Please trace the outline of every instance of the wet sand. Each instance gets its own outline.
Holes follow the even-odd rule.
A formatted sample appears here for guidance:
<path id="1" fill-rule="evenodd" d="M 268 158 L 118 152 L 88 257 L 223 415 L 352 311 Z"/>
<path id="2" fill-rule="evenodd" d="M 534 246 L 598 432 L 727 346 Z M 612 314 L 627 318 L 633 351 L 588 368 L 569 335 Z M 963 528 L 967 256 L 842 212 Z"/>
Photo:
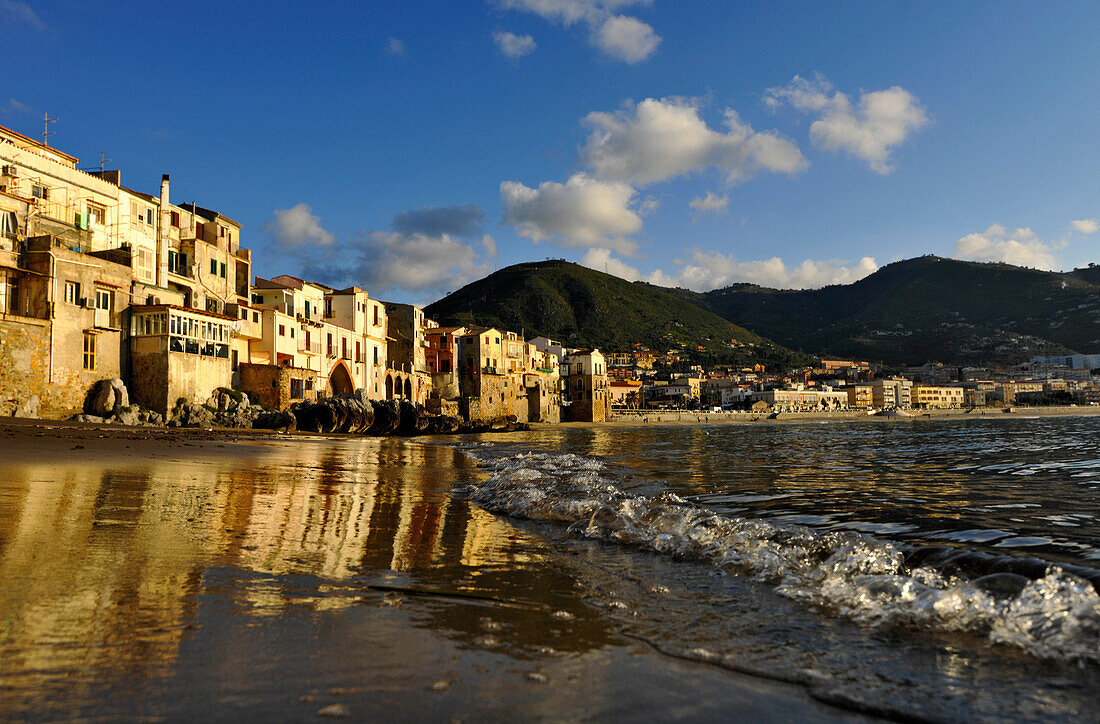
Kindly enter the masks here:
<path id="1" fill-rule="evenodd" d="M 448 447 L 398 439 L 328 438 L 253 432 L 141 430 L 5 421 L 0 427 L 0 719 L 268 719 L 316 720 L 322 712 L 358 719 L 443 720 L 707 719 L 806 720 L 851 719 L 850 713 L 813 700 L 804 689 L 664 655 L 632 638 L 604 611 L 588 603 L 591 584 L 561 565 L 546 532 L 488 514 L 451 489 L 457 478 L 474 474 L 468 459 Z"/>

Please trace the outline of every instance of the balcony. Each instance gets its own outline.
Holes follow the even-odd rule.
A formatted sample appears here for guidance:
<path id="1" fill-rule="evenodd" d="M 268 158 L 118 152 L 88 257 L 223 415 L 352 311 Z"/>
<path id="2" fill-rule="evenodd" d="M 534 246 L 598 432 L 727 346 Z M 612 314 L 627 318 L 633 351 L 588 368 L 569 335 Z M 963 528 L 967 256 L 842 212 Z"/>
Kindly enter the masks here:
<path id="1" fill-rule="evenodd" d="M 309 342 L 303 337 L 299 335 L 297 347 L 299 353 L 314 355 L 320 355 L 322 350 L 321 344 L 319 340 L 310 340 Z"/>

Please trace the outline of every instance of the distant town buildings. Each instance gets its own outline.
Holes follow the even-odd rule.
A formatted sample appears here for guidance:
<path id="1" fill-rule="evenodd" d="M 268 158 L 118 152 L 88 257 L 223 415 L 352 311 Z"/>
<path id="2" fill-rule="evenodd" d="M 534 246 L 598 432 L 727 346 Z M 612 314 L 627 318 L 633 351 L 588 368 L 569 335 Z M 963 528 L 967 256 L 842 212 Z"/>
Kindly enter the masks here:
<path id="1" fill-rule="evenodd" d="M 546 337 L 525 338 L 514 331 L 488 326 L 440 326 L 415 305 L 381 301 L 357 286 L 339 289 L 293 276 L 253 277 L 253 255 L 242 243 L 242 225 L 224 212 L 172 198 L 168 173 L 153 194 L 124 185 L 120 170 L 78 170 L 77 158 L 0 126 L 0 414 L 11 414 L 36 397 L 42 416 L 63 417 L 81 412 L 88 390 L 101 379 L 122 378 L 133 403 L 167 415 L 182 397 L 202 403 L 221 388 L 246 393 L 252 401 L 275 411 L 324 396 L 355 393 L 368 400 L 407 400 L 470 422 L 606 421 L 616 410 L 664 408 L 811 411 L 972 408 L 990 405 L 1100 403 L 1096 376 L 1100 355 L 1046 356 L 1011 369 L 962 368 L 929 363 L 885 375 L 867 361 L 828 359 L 799 370 L 769 370 L 759 363 L 739 368 L 702 365 L 698 345 L 653 350 L 639 343 L 618 350 L 578 349 Z"/>

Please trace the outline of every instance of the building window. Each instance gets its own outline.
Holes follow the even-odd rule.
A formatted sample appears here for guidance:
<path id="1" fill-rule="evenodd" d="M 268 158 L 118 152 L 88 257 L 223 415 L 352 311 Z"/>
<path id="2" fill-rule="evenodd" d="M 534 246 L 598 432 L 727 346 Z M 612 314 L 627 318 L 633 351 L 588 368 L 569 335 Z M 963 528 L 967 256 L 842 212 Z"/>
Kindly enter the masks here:
<path id="1" fill-rule="evenodd" d="M 293 399 L 300 399 L 304 398 L 304 381 L 301 379 L 290 379 L 290 397 Z"/>
<path id="2" fill-rule="evenodd" d="M 357 340 L 355 344 L 355 362 L 362 362 L 363 360 L 361 352 L 361 342 Z"/>
<path id="3" fill-rule="evenodd" d="M 226 264 L 222 261 L 219 266 L 220 266 L 220 270 L 219 274 L 223 279 L 226 278 Z"/>
<path id="4" fill-rule="evenodd" d="M 327 336 L 327 355 L 331 357 L 334 356 L 333 345 L 333 338 L 330 332 Z"/>
<path id="5" fill-rule="evenodd" d="M 239 354 L 238 350 L 231 350 L 231 367 L 234 372 L 238 369 L 239 361 Z"/>
<path id="6" fill-rule="evenodd" d="M 374 364 L 377 365 L 379 364 L 379 349 L 376 345 L 373 348 L 373 356 Z"/>
<path id="7" fill-rule="evenodd" d="M 379 317 L 379 306 L 374 304 L 374 325 L 377 326 L 380 324 Z"/>
<path id="8" fill-rule="evenodd" d="M 90 225 L 104 226 L 106 222 L 106 210 L 104 207 L 89 203 L 88 206 L 88 214 Z"/>
<path id="9" fill-rule="evenodd" d="M 197 222 L 195 226 L 196 231 L 195 232 L 197 239 L 204 239 L 205 231 L 203 223 Z"/>
<path id="10" fill-rule="evenodd" d="M 324 313 L 325 317 L 333 317 L 332 304 L 332 298 L 325 297 L 324 304 L 325 311 Z"/>
<path id="11" fill-rule="evenodd" d="M 18 225 L 16 213 L 13 211 L 0 211 L 0 237 L 15 239 L 18 233 Z"/>
<path id="12" fill-rule="evenodd" d="M 49 190 L 45 186 L 38 184 L 31 184 L 32 197 L 44 200 L 48 200 L 49 196 Z"/>
<path id="13" fill-rule="evenodd" d="M 69 281 L 65 283 L 65 302 L 71 304 L 80 304 L 80 284 L 78 283 Z"/>
<path id="14" fill-rule="evenodd" d="M 279 326 L 279 336 L 285 336 L 285 325 L 281 324 Z"/>
<path id="15" fill-rule="evenodd" d="M 295 338 L 295 329 L 292 327 L 290 330 L 290 336 L 292 339 Z"/>
<path id="16" fill-rule="evenodd" d="M 146 207 L 146 213 L 145 220 L 147 226 L 152 227 L 154 224 L 154 213 L 152 208 Z"/>
<path id="17" fill-rule="evenodd" d="M 218 271 L 218 261 L 214 258 L 210 259 L 211 275 L 217 275 Z"/>
<path id="18" fill-rule="evenodd" d="M 96 353 L 96 336 L 93 334 L 85 333 L 83 336 L 83 369 L 89 371 L 95 371 Z"/>
<path id="19" fill-rule="evenodd" d="M 172 227 L 176 228 L 180 228 L 180 216 L 179 212 L 175 211 L 170 211 L 170 222 Z"/>
<path id="20" fill-rule="evenodd" d="M 111 310 L 111 299 L 112 295 L 111 292 L 104 290 L 96 290 L 96 308 L 103 310 Z"/>

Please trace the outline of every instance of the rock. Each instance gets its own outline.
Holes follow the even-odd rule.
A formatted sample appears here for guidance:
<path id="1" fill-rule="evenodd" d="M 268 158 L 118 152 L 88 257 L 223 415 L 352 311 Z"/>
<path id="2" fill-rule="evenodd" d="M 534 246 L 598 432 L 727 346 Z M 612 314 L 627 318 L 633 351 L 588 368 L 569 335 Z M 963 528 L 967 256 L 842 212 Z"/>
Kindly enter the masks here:
<path id="1" fill-rule="evenodd" d="M 345 704 L 334 704 L 322 708 L 317 713 L 318 716 L 330 718 L 347 718 L 350 714 L 350 710 Z"/>
<path id="2" fill-rule="evenodd" d="M 38 418 L 39 414 L 40 398 L 36 395 L 32 395 L 16 406 L 13 412 L 12 416 L 22 418 Z"/>
<path id="3" fill-rule="evenodd" d="M 431 421 L 428 413 L 420 406 L 407 400 L 401 400 L 399 407 L 400 420 L 399 425 L 399 434 L 408 436 L 428 433 Z"/>
<path id="4" fill-rule="evenodd" d="M 85 399 L 83 412 L 101 417 L 109 417 L 120 407 L 126 407 L 130 404 L 127 390 L 122 380 L 118 378 L 98 380 L 92 387 Z"/>
<path id="5" fill-rule="evenodd" d="M 200 428 L 198 427 L 209 428 L 215 424 L 215 415 L 213 411 L 205 406 L 190 402 L 182 397 L 170 413 L 168 423 L 168 427 Z"/>
<path id="6" fill-rule="evenodd" d="M 279 430 L 285 432 L 293 432 L 297 430 L 297 420 L 295 414 L 289 410 L 281 412 L 265 412 L 256 417 L 253 421 L 253 428 L 258 429 L 264 429 Z"/>
<path id="7" fill-rule="evenodd" d="M 206 405 L 214 411 L 214 423 L 221 427 L 236 428 L 251 428 L 253 424 L 253 416 L 249 399 L 245 393 L 225 387 L 221 387 L 214 390 Z"/>
<path id="8" fill-rule="evenodd" d="M 67 419 L 70 421 L 76 422 L 95 423 L 100 424 L 106 421 L 103 417 L 83 413 L 81 414 L 74 415 Z"/>
<path id="9" fill-rule="evenodd" d="M 123 425 L 134 426 L 141 424 L 141 421 L 138 409 L 132 406 L 118 408 L 112 422 Z"/>
<path id="10" fill-rule="evenodd" d="M 385 401 L 372 401 L 374 419 L 368 431 L 371 435 L 390 435 L 397 431 L 401 421 L 400 403 L 396 400 L 387 400 Z"/>

